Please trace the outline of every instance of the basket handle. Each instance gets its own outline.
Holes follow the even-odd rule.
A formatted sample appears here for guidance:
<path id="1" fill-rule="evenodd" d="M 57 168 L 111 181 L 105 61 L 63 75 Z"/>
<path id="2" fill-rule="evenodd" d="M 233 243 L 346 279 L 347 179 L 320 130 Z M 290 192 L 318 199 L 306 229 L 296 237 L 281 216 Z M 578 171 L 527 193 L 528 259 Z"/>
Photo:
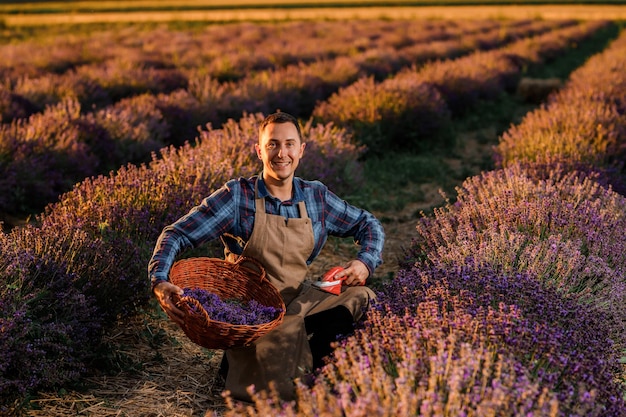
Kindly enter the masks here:
<path id="1" fill-rule="evenodd" d="M 234 269 L 238 269 L 242 267 L 245 268 L 247 267 L 243 263 L 248 263 L 252 264 L 254 270 L 259 273 L 260 277 L 260 281 L 262 282 L 267 280 L 265 269 L 259 261 L 251 257 L 239 256 L 234 263 Z M 248 269 L 252 269 L 249 266 Z"/>
<path id="2" fill-rule="evenodd" d="M 206 323 L 210 323 L 212 320 L 206 311 L 204 307 L 196 298 L 189 296 L 180 296 L 176 293 L 172 298 L 172 299 L 176 306 L 184 311 L 188 315 L 200 315 Z M 186 326 L 180 326 L 184 328 Z"/>
<path id="3" fill-rule="evenodd" d="M 201 303 L 196 299 L 192 297 L 186 296 L 182 296 L 178 294 L 174 293 L 172 296 L 172 301 L 178 308 L 183 310 L 187 315 L 194 314 L 198 314 L 202 316 L 208 324 L 211 320 Z M 159 303 L 164 312 L 172 319 L 164 305 L 159 301 Z M 187 327 L 185 323 L 179 326 L 184 329 Z M 191 308 L 192 304 L 195 308 L 195 311 Z"/>

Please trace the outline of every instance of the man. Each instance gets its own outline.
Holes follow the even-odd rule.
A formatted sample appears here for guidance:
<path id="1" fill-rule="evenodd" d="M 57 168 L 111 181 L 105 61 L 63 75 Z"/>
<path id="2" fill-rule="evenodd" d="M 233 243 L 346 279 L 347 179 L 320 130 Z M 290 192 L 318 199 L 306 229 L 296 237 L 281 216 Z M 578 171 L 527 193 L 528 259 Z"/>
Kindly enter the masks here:
<path id="1" fill-rule="evenodd" d="M 353 329 L 353 323 L 361 318 L 374 296 L 373 292 L 364 285 L 366 280 L 382 262 L 381 254 L 384 241 L 384 233 L 380 222 L 367 211 L 354 207 L 338 197 L 319 181 L 306 181 L 294 175 L 306 148 L 297 119 L 287 113 L 279 112 L 266 117 L 259 127 L 259 142 L 254 146 L 258 157 L 263 163 L 263 172 L 258 176 L 230 180 L 179 220 L 164 229 L 158 240 L 148 268 L 153 290 L 170 318 L 180 324 L 182 312 L 171 302 L 172 293 L 182 294 L 182 289 L 167 281 L 168 274 L 175 257 L 183 251 L 219 238 L 224 242 L 226 259 L 233 261 L 239 256 L 255 258 L 264 266 L 268 278 L 281 294 L 287 309 L 283 322 L 251 345 L 226 351 L 227 365 L 226 387 L 236 399 L 249 399 L 246 388 L 253 383 L 256 391 L 269 388 L 271 381 L 283 399 L 292 399 L 295 393 L 293 379 L 302 376 L 323 364 L 323 358 L 332 351 L 331 343 L 340 335 L 349 334 Z M 361 246 L 356 259 L 348 260 L 334 279 L 343 279 L 345 287 L 339 296 L 322 291 L 305 280 L 309 265 L 319 254 L 329 235 L 352 238 Z"/>

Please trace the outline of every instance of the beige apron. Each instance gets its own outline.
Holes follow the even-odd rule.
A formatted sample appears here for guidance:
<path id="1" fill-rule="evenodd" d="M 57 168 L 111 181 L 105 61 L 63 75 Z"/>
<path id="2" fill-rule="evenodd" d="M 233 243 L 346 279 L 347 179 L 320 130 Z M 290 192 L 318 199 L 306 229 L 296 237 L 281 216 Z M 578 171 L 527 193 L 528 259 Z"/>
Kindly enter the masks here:
<path id="1" fill-rule="evenodd" d="M 304 316 L 340 305 L 347 307 L 356 319 L 360 318 L 363 310 L 374 296 L 373 292 L 366 287 L 349 287 L 338 296 L 318 290 L 305 280 L 308 271 L 307 260 L 314 248 L 314 237 L 312 224 L 303 201 L 298 203 L 300 218 L 287 219 L 283 216 L 267 214 L 265 208 L 265 198 L 258 198 L 258 189 L 255 185 L 255 219 L 252 234 L 241 255 L 257 259 L 265 267 L 268 279 L 279 291 L 287 307 L 287 311 L 281 324 L 249 346 L 226 351 L 229 367 L 225 387 L 236 399 L 251 400 L 246 388 L 253 384 L 256 392 L 268 389 L 271 381 L 283 400 L 292 400 L 296 394 L 293 379 L 301 376 L 312 370 L 312 358 L 304 323 Z M 236 255 L 227 253 L 227 259 L 234 260 Z"/>

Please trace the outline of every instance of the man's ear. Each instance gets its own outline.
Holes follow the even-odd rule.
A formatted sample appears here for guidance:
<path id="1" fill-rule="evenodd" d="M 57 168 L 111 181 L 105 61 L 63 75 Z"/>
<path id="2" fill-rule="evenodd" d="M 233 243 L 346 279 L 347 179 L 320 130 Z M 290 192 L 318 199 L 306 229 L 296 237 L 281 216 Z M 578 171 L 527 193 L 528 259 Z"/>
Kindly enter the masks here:
<path id="1" fill-rule="evenodd" d="M 262 158 L 260 147 L 257 142 L 257 144 L 254 145 L 257 156 L 259 159 L 263 159 Z"/>
<path id="2" fill-rule="evenodd" d="M 302 157 L 305 149 L 306 147 L 306 143 L 302 143 L 301 146 L 300 153 L 300 157 Z"/>

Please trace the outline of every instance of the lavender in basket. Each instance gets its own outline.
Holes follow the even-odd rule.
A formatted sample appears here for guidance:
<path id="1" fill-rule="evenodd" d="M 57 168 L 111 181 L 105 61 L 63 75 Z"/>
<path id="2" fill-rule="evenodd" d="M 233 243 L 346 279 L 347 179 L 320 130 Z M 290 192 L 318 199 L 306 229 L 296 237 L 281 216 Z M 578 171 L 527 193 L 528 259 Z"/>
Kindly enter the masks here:
<path id="1" fill-rule="evenodd" d="M 266 306 L 253 299 L 248 302 L 244 302 L 236 299 L 227 299 L 223 300 L 216 294 L 201 288 L 184 288 L 183 296 L 188 296 L 197 299 L 206 311 L 211 320 L 239 325 L 258 325 L 267 323 L 275 319 L 282 310 L 282 309 L 270 306 Z"/>

